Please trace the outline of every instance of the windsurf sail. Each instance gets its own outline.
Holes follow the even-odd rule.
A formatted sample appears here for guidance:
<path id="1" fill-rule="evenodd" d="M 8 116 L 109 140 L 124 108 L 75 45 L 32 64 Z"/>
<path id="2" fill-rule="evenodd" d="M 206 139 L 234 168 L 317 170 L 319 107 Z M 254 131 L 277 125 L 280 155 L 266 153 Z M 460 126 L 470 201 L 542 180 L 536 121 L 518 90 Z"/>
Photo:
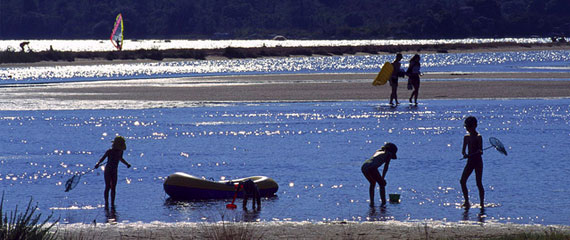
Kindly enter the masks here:
<path id="1" fill-rule="evenodd" d="M 121 13 L 119 13 L 116 18 L 116 20 L 110 38 L 113 44 L 119 51 L 122 50 L 123 44 L 123 19 Z"/>

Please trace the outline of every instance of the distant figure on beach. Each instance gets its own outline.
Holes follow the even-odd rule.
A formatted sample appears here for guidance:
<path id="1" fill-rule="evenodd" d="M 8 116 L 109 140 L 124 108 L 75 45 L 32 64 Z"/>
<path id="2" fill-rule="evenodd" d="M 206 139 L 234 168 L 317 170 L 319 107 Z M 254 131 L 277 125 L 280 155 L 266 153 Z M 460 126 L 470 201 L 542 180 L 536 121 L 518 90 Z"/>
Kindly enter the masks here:
<path id="1" fill-rule="evenodd" d="M 462 174 L 460 182 L 465 201 L 463 205 L 467 210 L 470 206 L 468 191 L 466 184 L 469 177 L 474 169 L 476 176 L 476 181 L 479 192 L 480 202 L 481 208 L 485 207 L 484 206 L 484 188 L 482 182 L 483 166 L 482 153 L 483 155 L 482 142 L 482 136 L 476 131 L 477 125 L 477 120 L 474 116 L 470 116 L 465 119 L 464 124 L 465 127 L 468 132 L 468 134 L 464 136 L 462 151 L 463 156 L 467 158 L 467 162 Z"/>
<path id="2" fill-rule="evenodd" d="M 18 45 L 21 47 L 21 51 L 23 52 L 25 51 L 25 47 L 28 46 L 29 49 L 29 43 L 31 42 L 27 41 L 23 41 L 25 42 L 22 42 Z"/>
<path id="3" fill-rule="evenodd" d="M 391 87 L 390 104 L 391 105 L 393 105 L 393 100 L 395 100 L 397 106 L 399 103 L 397 96 L 398 81 L 398 77 L 403 77 L 404 73 L 401 69 L 401 64 L 400 62 L 402 58 L 402 54 L 398 53 L 394 62 L 392 62 L 393 70 L 392 75 L 390 78 L 389 82 Z"/>
<path id="4" fill-rule="evenodd" d="M 414 104 L 417 105 L 417 100 L 419 91 L 420 83 L 420 73 L 421 75 L 420 68 L 420 56 L 416 53 L 410 60 L 408 68 L 406 72 L 409 78 L 408 79 L 409 83 L 413 88 L 414 89 L 409 99 L 409 102 L 412 103 L 412 97 L 414 100 Z"/>
<path id="5" fill-rule="evenodd" d="M 385 207 L 386 201 L 385 187 L 387 183 L 385 179 L 389 166 L 391 159 L 397 159 L 396 153 L 398 149 L 396 145 L 392 143 L 386 143 L 381 149 L 376 151 L 374 155 L 363 163 L 361 170 L 365 177 L 370 183 L 369 189 L 370 205 L 374 207 L 374 194 L 376 183 L 378 183 L 380 187 L 380 197 L 382 202 L 381 207 Z M 383 165 L 384 165 L 382 174 L 379 173 L 378 168 Z"/>
<path id="6" fill-rule="evenodd" d="M 114 208 L 115 206 L 115 202 L 116 188 L 118 176 L 117 172 L 118 168 L 119 162 L 121 162 L 127 166 L 128 169 L 132 166 L 123 158 L 123 151 L 126 150 L 126 145 L 125 140 L 122 136 L 117 136 L 113 141 L 112 148 L 106 151 L 102 158 L 97 162 L 94 168 L 97 169 L 104 160 L 108 158 L 104 171 L 105 187 L 104 195 L 105 201 L 105 209 L 108 209 L 109 203 L 108 205 L 109 190 L 111 193 L 111 207 Z"/>
<path id="7" fill-rule="evenodd" d="M 261 210 L 261 199 L 259 190 L 257 186 L 253 180 L 249 179 L 246 180 L 241 182 L 240 181 L 236 189 L 236 193 L 243 189 L 244 193 L 244 198 L 242 208 L 247 211 L 247 207 L 246 207 L 248 199 L 250 196 L 252 199 L 252 209 L 257 211 Z M 257 209 L 256 206 L 256 201 L 257 203 Z"/>

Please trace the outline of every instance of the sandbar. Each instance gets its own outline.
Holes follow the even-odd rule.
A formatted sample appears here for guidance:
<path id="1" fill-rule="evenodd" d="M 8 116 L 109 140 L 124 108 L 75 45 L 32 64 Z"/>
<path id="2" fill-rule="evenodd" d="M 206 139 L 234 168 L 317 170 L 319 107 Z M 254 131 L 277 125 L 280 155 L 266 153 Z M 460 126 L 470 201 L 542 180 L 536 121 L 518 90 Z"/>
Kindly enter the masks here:
<path id="1" fill-rule="evenodd" d="M 77 100 L 100 101 L 126 100 L 137 101 L 177 101 L 200 102 L 247 101 L 319 101 L 388 100 L 391 90 L 389 85 L 372 86 L 371 82 L 375 74 L 367 73 L 344 73 L 342 74 L 279 74 L 224 76 L 194 77 L 179 78 L 63 83 L 13 85 L 0 88 L 0 99 L 27 99 L 69 101 Z M 426 99 L 485 99 L 548 98 L 570 98 L 570 73 L 428 73 L 422 76 L 418 101 Z M 412 92 L 406 89 L 407 79 L 400 79 L 398 88 L 399 100 L 404 104 Z"/>

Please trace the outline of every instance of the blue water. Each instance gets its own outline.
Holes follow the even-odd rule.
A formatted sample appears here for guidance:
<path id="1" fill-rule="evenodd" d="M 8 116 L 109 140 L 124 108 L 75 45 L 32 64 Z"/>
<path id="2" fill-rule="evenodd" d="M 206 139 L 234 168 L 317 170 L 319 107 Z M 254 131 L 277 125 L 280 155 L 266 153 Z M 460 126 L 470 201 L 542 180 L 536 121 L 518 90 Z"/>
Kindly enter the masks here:
<path id="1" fill-rule="evenodd" d="M 119 222 L 138 222 L 217 221 L 223 216 L 238 215 L 245 220 L 307 220 L 311 221 L 338 220 L 372 221 L 379 220 L 415 221 L 428 219 L 457 222 L 462 220 L 569 225 L 570 210 L 566 207 L 570 193 L 570 130 L 570 105 L 568 99 L 528 100 L 427 100 L 417 107 L 402 105 L 393 109 L 377 102 L 242 103 L 182 108 L 131 110 L 0 111 L 0 185 L 5 195 L 4 209 L 13 209 L 17 205 L 23 207 L 31 197 L 44 215 L 52 212 L 65 223 L 107 221 L 103 205 L 103 176 L 100 170 L 86 174 L 76 188 L 66 193 L 62 184 L 75 172 L 89 170 L 110 146 L 116 133 L 127 138 L 126 160 L 134 166 L 130 169 L 122 166 L 119 171 L 116 215 Z M 178 171 L 217 180 L 263 175 L 276 179 L 280 187 L 276 197 L 262 200 L 262 211 L 245 213 L 241 210 L 226 210 L 225 206 L 230 200 L 190 202 L 170 202 L 162 187 L 164 177 Z M 462 203 L 459 180 L 465 161 L 459 160 L 464 129 L 462 125 L 463 117 L 474 114 L 479 120 L 479 130 L 485 140 L 492 136 L 499 139 L 506 145 L 509 155 L 505 156 L 492 149 L 486 150 L 483 156 L 485 165 L 483 178 L 487 205 L 483 213 L 479 207 L 466 212 L 458 206 Z M 360 164 L 372 155 L 386 140 L 396 143 L 400 149 L 387 174 L 388 193 L 401 193 L 401 203 L 388 205 L 385 210 L 368 207 L 368 184 L 360 171 Z M 468 182 L 471 199 L 475 204 L 479 200 L 473 175 Z"/>
<path id="2" fill-rule="evenodd" d="M 0 85 L 12 84 L 44 83 L 90 81 L 105 81 L 122 79 L 148 79 L 224 75 L 257 74 L 323 73 L 374 73 L 379 71 L 381 65 L 387 61 L 393 61 L 394 55 L 366 55 L 364 56 L 335 56 L 313 57 L 273 58 L 221 60 L 184 61 L 143 63 L 90 65 L 50 66 L 40 67 L 36 66 L 6 67 L 0 67 Z M 561 72 L 570 73 L 570 51 L 565 50 L 547 51 L 499 52 L 465 53 L 447 53 L 421 54 L 422 60 L 422 72 Z M 404 55 L 403 65 L 405 68 L 412 55 Z"/>

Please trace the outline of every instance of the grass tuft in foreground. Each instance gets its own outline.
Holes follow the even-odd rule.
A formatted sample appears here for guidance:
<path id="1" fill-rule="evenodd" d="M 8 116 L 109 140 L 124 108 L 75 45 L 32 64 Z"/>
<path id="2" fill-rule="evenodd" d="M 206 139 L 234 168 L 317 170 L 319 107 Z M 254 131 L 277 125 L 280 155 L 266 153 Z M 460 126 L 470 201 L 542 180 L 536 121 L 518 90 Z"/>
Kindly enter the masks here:
<path id="1" fill-rule="evenodd" d="M 252 223 L 244 222 L 237 219 L 233 219 L 233 221 L 228 221 L 224 220 L 224 214 L 221 215 L 221 221 L 213 224 L 206 224 L 202 225 L 201 230 L 204 238 L 218 240 L 240 240 L 263 239 L 264 237 L 264 233 Z"/>
<path id="2" fill-rule="evenodd" d="M 56 234 L 50 231 L 55 224 L 60 220 L 58 219 L 51 223 L 48 222 L 54 217 L 51 213 L 44 221 L 41 221 L 41 214 L 36 214 L 37 205 L 32 207 L 32 200 L 31 198 L 24 213 L 18 213 L 18 207 L 12 212 L 8 213 L 4 213 L 3 205 L 4 199 L 4 194 L 2 194 L 2 198 L 0 204 L 0 239 L 55 239 Z"/>

